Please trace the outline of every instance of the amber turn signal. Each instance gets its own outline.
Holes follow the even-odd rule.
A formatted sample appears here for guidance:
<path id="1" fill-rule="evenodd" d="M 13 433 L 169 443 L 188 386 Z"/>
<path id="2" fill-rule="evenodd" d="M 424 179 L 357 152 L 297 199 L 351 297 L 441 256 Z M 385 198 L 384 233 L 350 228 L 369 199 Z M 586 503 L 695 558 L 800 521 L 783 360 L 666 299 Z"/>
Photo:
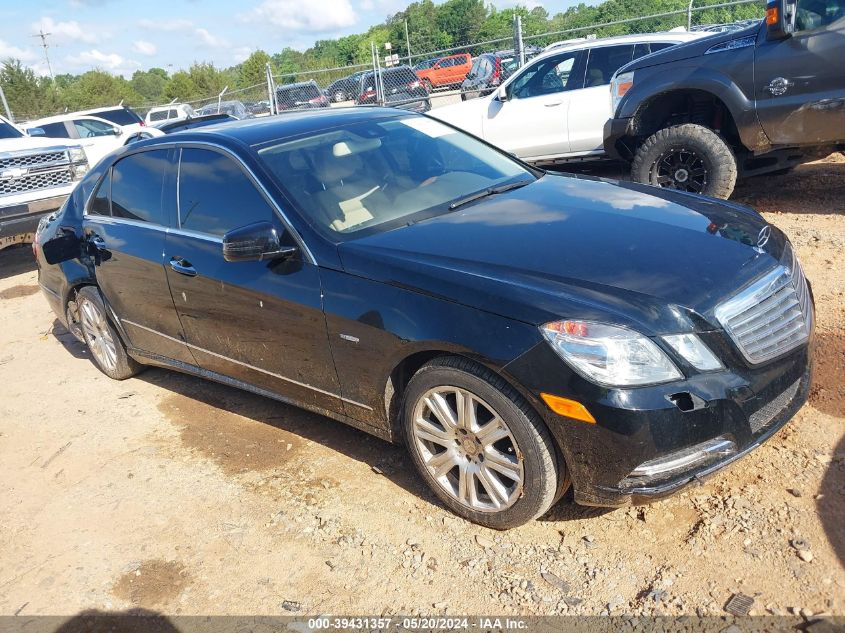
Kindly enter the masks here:
<path id="1" fill-rule="evenodd" d="M 768 26 L 772 26 L 777 24 L 779 20 L 779 16 L 778 7 L 774 6 L 775 7 L 769 7 L 766 12 L 766 22 Z"/>
<path id="2" fill-rule="evenodd" d="M 541 397 L 551 410 L 560 415 L 588 423 L 595 424 L 596 420 L 585 407 L 581 403 L 561 397 L 544 393 L 540 393 Z"/>

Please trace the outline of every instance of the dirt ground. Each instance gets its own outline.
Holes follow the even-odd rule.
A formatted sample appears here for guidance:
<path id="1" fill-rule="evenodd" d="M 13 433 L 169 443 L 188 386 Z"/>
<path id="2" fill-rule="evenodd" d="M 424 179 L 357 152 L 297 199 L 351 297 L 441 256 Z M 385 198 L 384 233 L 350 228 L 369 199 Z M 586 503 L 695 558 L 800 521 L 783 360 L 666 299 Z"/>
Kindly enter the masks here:
<path id="1" fill-rule="evenodd" d="M 777 178 L 760 178 L 740 185 L 735 199 L 755 206 L 792 238 L 814 289 L 818 311 L 815 385 L 809 402 L 791 423 L 762 448 L 702 486 L 652 506 L 597 513 L 562 503 L 540 520 L 503 534 L 465 523 L 442 508 L 415 475 L 402 450 L 332 421 L 243 392 L 154 368 L 127 382 L 113 382 L 96 370 L 84 348 L 57 324 L 40 292 L 28 247 L 0 252 L 0 609 L 0 615 L 74 614 L 86 609 L 119 610 L 141 607 L 168 614 L 603 614 L 723 614 L 726 601 L 737 592 L 754 598 L 752 614 L 845 614 L 845 207 L 845 159 L 837 156 Z"/>

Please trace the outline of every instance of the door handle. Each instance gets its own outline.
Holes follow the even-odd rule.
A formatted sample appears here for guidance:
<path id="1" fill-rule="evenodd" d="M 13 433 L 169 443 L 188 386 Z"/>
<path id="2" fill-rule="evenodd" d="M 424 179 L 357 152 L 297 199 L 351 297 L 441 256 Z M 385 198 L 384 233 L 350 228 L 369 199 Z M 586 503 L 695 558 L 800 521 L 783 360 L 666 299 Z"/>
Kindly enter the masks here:
<path id="1" fill-rule="evenodd" d="M 105 241 L 99 235 L 94 235 L 90 237 L 89 242 L 95 249 L 99 251 L 103 251 L 108 250 Z"/>
<path id="2" fill-rule="evenodd" d="M 170 260 L 169 264 L 172 270 L 175 272 L 186 276 L 193 277 L 197 276 L 197 271 L 191 264 L 182 258 L 175 257 Z"/>
<path id="3" fill-rule="evenodd" d="M 546 108 L 547 107 L 553 107 L 561 105 L 563 103 L 562 101 L 560 102 L 548 103 L 544 104 Z"/>

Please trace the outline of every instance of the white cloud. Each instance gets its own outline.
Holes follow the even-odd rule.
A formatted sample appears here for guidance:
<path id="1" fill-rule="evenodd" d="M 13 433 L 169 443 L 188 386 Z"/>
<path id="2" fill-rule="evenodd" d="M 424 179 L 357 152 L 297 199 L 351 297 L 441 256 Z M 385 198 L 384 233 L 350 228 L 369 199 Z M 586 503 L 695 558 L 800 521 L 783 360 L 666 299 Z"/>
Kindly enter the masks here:
<path id="1" fill-rule="evenodd" d="M 205 28 L 195 28 L 195 34 L 203 44 L 209 47 L 214 48 L 226 47 L 229 44 L 223 39 L 213 35 Z"/>
<path id="2" fill-rule="evenodd" d="M 75 21 L 58 22 L 54 21 L 50 16 L 40 18 L 41 20 L 32 24 L 33 33 L 43 29 L 43 32 L 52 34 L 49 43 L 58 44 L 72 42 L 81 42 L 91 44 L 97 43 L 103 38 L 109 36 L 104 32 L 94 27 L 84 27 Z"/>
<path id="3" fill-rule="evenodd" d="M 0 40 L 0 59 L 13 58 L 23 61 L 31 61 L 35 60 L 37 56 L 35 52 L 32 50 L 23 49 L 10 44 L 1 39 Z"/>
<path id="4" fill-rule="evenodd" d="M 264 0 L 257 8 L 241 16 L 244 21 L 268 23 L 274 26 L 286 29 L 315 33 L 332 31 L 349 27 L 357 23 L 357 16 L 349 0 L 324 0 L 319 3 L 308 3 L 297 0 Z"/>
<path id="5" fill-rule="evenodd" d="M 106 70 L 116 74 L 124 75 L 128 75 L 141 66 L 137 61 L 127 59 L 116 53 L 104 53 L 97 49 L 93 49 L 88 51 L 84 51 L 76 55 L 65 57 L 65 62 L 69 65 L 81 70 L 87 70 L 92 68 L 96 68 Z"/>
<path id="6" fill-rule="evenodd" d="M 144 18 L 138 21 L 138 26 L 145 29 L 169 32 L 182 31 L 190 30 L 194 28 L 194 24 L 190 20 L 184 19 L 160 20 L 153 20 Z"/>
<path id="7" fill-rule="evenodd" d="M 229 43 L 224 39 L 214 35 L 210 31 L 205 28 L 197 27 L 192 21 L 185 19 L 163 20 L 157 20 L 143 19 L 138 21 L 138 24 L 141 28 L 166 32 L 173 32 L 190 33 L 198 40 L 201 45 L 213 48 L 221 48 L 228 47 Z"/>
<path id="8" fill-rule="evenodd" d="M 143 40 L 138 40 L 133 43 L 132 49 L 136 52 L 143 55 L 152 56 L 157 53 L 157 47 L 153 43 Z"/>
<path id="9" fill-rule="evenodd" d="M 242 63 L 244 61 L 250 56 L 254 49 L 244 46 L 246 47 L 239 47 L 234 49 L 232 57 L 236 64 Z"/>

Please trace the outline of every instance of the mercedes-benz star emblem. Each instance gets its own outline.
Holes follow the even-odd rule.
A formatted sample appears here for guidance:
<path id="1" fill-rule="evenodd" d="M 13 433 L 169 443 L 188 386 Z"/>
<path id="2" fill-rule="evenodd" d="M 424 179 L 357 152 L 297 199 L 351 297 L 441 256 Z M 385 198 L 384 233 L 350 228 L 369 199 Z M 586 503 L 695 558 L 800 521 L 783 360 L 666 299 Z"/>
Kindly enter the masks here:
<path id="1" fill-rule="evenodd" d="M 755 250 L 759 253 L 765 253 L 764 248 L 770 239 L 771 235 L 772 227 L 769 225 L 767 225 L 762 228 L 758 234 L 757 244 Z"/>

